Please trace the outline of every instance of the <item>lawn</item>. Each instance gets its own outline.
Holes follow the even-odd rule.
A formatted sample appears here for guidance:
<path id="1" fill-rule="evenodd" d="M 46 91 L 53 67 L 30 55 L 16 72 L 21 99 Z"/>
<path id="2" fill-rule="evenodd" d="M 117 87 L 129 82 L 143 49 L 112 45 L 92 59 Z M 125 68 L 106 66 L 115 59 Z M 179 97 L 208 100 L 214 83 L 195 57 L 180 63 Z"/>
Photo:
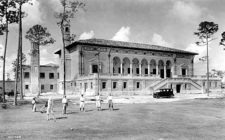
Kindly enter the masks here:
<path id="1" fill-rule="evenodd" d="M 57 118 L 55 123 L 53 120 L 47 121 L 46 119 L 46 115 L 39 112 L 31 112 L 31 105 L 27 104 L 20 106 L 10 108 L 5 110 L 0 109 L 0 139 L 17 139 L 36 140 L 34 139 L 42 140 L 51 139 L 55 140 L 72 139 L 116 139 L 120 140 L 129 139 L 164 140 L 172 139 L 170 140 L 179 139 L 177 140 L 195 139 L 197 140 L 202 139 L 207 140 L 218 139 L 225 139 L 225 99 L 194 99 L 192 100 L 187 100 L 172 102 L 140 104 L 115 104 L 115 111 L 109 111 L 106 104 L 103 105 L 103 111 L 97 111 L 94 104 L 88 104 L 86 107 L 86 112 L 79 112 L 79 106 L 71 103 L 69 105 L 68 113 L 65 117 L 61 115 L 61 105 L 59 101 L 55 103 L 55 114 Z M 38 104 L 39 109 L 43 104 Z"/>

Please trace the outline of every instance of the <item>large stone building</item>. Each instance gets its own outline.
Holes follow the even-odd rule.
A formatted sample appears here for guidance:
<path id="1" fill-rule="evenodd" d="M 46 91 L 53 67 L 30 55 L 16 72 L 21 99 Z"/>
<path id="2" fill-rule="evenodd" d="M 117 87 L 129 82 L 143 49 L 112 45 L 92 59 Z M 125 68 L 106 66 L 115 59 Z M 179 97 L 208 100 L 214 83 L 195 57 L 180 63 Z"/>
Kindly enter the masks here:
<path id="1" fill-rule="evenodd" d="M 190 52 L 176 49 L 153 45 L 116 41 L 100 39 L 88 39 L 86 40 L 80 40 L 71 44 L 66 47 L 66 88 L 68 93 L 82 93 L 92 95 L 99 93 L 102 94 L 106 94 L 110 92 L 114 94 L 127 94 L 131 95 L 136 94 L 150 94 L 154 91 L 161 88 L 173 88 L 175 93 L 192 93 L 201 92 L 206 85 L 206 76 L 194 76 L 194 58 L 197 53 Z M 217 89 L 221 87 L 221 79 L 214 77 L 210 77 L 209 85 L 211 89 Z M 62 92 L 63 88 L 63 84 L 62 65 L 60 65 L 59 77 L 58 92 Z M 63 62 L 61 51 L 61 49 L 55 53 L 59 55 L 59 60 Z"/>
<path id="2" fill-rule="evenodd" d="M 99 39 L 88 39 L 86 40 L 80 40 L 71 44 L 67 41 L 66 52 L 66 86 L 67 94 L 79 94 L 94 95 L 98 93 L 105 95 L 112 93 L 118 95 L 152 94 L 156 90 L 163 88 L 173 88 L 175 93 L 201 93 L 206 86 L 206 76 L 198 76 L 194 75 L 194 58 L 196 53 L 170 48 L 160 46 L 144 44 Z M 60 50 L 54 53 L 59 56 L 59 66 L 52 64 L 37 66 L 38 57 L 32 56 L 31 61 L 31 65 L 24 66 L 23 79 L 24 83 L 23 83 L 25 95 L 32 94 L 37 95 L 38 92 L 45 93 L 50 92 L 63 93 L 63 58 Z M 211 90 L 217 90 L 221 88 L 221 79 L 217 77 L 210 77 L 209 86 Z M 7 93 L 14 90 L 13 81 L 11 81 L 6 83 L 7 89 Z M 0 83 L 0 91 L 1 89 L 1 81 Z"/>

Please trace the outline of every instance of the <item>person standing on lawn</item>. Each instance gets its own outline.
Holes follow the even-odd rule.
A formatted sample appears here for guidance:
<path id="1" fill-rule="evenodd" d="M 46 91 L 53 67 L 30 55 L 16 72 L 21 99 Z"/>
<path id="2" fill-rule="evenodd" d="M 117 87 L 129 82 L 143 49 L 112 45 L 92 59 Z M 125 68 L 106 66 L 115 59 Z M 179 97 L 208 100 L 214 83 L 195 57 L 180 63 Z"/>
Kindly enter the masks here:
<path id="1" fill-rule="evenodd" d="M 67 101 L 66 95 L 64 95 L 62 100 L 63 108 L 62 114 L 66 114 L 66 110 L 68 105 L 68 99 Z"/>
<path id="2" fill-rule="evenodd" d="M 34 97 L 32 101 L 32 111 L 35 112 L 36 112 L 36 98 Z"/>
<path id="3" fill-rule="evenodd" d="M 80 101 L 80 111 L 83 111 L 81 110 L 85 111 L 85 99 L 83 95 L 84 94 L 81 94 Z"/>
<path id="4" fill-rule="evenodd" d="M 113 103 L 112 98 L 112 94 L 110 93 L 108 97 L 108 100 L 109 110 L 113 110 Z"/>
<path id="5" fill-rule="evenodd" d="M 53 101 L 52 97 L 49 97 L 48 101 L 47 114 L 47 120 L 50 120 L 49 116 L 50 116 L 51 113 L 55 122 L 56 120 L 54 114 L 53 108 L 54 104 L 54 99 Z"/>
<path id="6" fill-rule="evenodd" d="M 96 95 L 96 106 L 98 111 L 101 111 L 101 104 L 100 95 L 98 95 L 100 94 Z"/>

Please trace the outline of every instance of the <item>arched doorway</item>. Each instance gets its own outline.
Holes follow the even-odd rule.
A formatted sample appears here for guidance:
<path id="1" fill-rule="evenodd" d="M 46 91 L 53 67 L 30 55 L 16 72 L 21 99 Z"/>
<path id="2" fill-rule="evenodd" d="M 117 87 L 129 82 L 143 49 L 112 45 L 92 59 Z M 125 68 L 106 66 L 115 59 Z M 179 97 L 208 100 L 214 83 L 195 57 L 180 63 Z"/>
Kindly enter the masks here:
<path id="1" fill-rule="evenodd" d="M 139 67 L 139 60 L 136 58 L 135 57 L 132 61 L 133 65 L 133 70 L 132 71 L 134 72 L 132 73 L 136 75 L 140 74 Z"/>
<path id="2" fill-rule="evenodd" d="M 146 59 L 142 59 L 141 64 L 142 64 L 141 73 L 143 75 L 148 75 L 148 63 Z"/>
<path id="3" fill-rule="evenodd" d="M 120 69 L 121 61 L 119 57 L 114 57 L 113 60 L 113 74 L 119 74 L 120 73 Z"/>
<path id="4" fill-rule="evenodd" d="M 168 60 L 166 63 L 166 76 L 167 78 L 171 78 L 172 76 L 171 72 L 171 68 L 172 66 L 171 61 Z"/>
<path id="5" fill-rule="evenodd" d="M 164 62 L 161 60 L 159 60 L 158 64 L 159 74 L 161 78 L 164 78 L 165 77 L 164 72 Z"/>
<path id="6" fill-rule="evenodd" d="M 150 74 L 152 74 L 156 75 L 157 74 L 156 71 L 156 62 L 153 58 L 150 62 Z"/>
<path id="7" fill-rule="evenodd" d="M 130 62 L 129 58 L 125 57 L 123 60 L 123 74 L 126 75 L 131 73 L 130 66 Z"/>

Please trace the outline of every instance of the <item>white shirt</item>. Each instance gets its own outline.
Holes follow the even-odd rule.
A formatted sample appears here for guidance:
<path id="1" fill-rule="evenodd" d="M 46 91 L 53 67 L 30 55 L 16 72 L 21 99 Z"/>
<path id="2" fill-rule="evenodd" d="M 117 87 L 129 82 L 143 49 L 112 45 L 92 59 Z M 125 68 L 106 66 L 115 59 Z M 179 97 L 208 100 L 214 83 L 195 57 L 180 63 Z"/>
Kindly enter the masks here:
<path id="1" fill-rule="evenodd" d="M 63 104 L 65 104 L 69 101 L 65 98 L 63 98 L 62 101 Z"/>
<path id="2" fill-rule="evenodd" d="M 96 96 L 96 101 L 99 101 L 100 100 L 100 96 Z"/>
<path id="3" fill-rule="evenodd" d="M 81 96 L 80 98 L 80 102 L 84 102 L 85 101 L 84 97 Z"/>
<path id="4" fill-rule="evenodd" d="M 108 100 L 112 100 L 112 96 L 108 96 Z"/>

